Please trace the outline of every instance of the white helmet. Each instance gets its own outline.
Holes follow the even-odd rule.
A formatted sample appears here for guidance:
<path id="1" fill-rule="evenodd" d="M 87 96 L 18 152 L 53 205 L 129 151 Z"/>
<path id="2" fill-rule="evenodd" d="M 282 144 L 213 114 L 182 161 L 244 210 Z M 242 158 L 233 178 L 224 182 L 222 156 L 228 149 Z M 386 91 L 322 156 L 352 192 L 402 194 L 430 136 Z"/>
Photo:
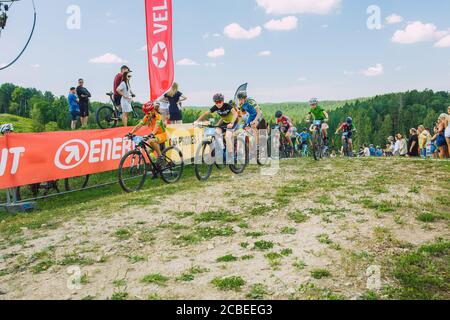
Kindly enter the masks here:
<path id="1" fill-rule="evenodd" d="M 312 105 L 317 105 L 319 102 L 317 98 L 312 98 L 311 100 L 310 98 L 309 104 Z"/>
<path id="2" fill-rule="evenodd" d="M 0 133 L 3 134 L 7 133 L 15 131 L 14 130 L 13 125 L 11 124 L 5 124 L 0 126 Z"/>

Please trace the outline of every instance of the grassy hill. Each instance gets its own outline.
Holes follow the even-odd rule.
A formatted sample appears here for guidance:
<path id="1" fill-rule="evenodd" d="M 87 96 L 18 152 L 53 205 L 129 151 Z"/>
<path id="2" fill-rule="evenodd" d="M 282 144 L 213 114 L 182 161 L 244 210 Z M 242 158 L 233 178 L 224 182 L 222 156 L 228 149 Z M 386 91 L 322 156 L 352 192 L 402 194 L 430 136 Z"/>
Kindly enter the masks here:
<path id="1" fill-rule="evenodd" d="M 31 119 L 18 116 L 9 114 L 0 114 L 0 124 L 5 124 L 9 123 L 13 124 L 14 128 L 15 133 L 23 133 L 32 132 L 32 121 Z"/>

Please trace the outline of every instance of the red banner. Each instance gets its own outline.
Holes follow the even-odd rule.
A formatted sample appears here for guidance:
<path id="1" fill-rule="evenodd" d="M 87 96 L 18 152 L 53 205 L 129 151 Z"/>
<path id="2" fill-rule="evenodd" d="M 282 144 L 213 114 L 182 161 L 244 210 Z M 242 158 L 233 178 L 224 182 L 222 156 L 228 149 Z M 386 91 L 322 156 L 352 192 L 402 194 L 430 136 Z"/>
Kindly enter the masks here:
<path id="1" fill-rule="evenodd" d="M 118 169 L 120 161 L 124 154 L 133 148 L 132 142 L 124 137 L 131 129 L 126 127 L 106 130 L 93 130 L 66 132 L 58 132 L 15 134 L 8 134 L 0 139 L 0 189 L 3 189 L 43 182 L 87 175 Z M 176 128 L 168 128 L 169 138 L 168 144 L 177 146 L 184 154 L 184 160 L 189 159 L 194 153 L 196 143 L 192 126 L 180 126 Z M 149 134 L 148 128 L 143 128 L 137 133 L 141 135 Z"/>
<path id="2" fill-rule="evenodd" d="M 153 101 L 160 97 L 169 90 L 174 80 L 173 44 L 172 43 L 172 0 L 145 0 L 146 17 L 147 45 L 150 85 L 151 99 Z"/>

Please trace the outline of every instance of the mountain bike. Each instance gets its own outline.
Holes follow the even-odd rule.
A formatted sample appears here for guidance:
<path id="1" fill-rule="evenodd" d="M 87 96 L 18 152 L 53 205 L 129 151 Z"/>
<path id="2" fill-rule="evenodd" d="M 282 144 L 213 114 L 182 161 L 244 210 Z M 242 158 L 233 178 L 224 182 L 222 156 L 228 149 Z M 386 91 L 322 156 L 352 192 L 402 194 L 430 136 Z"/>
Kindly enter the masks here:
<path id="1" fill-rule="evenodd" d="M 96 121 L 98 126 L 102 129 L 115 128 L 122 119 L 122 112 L 120 106 L 115 103 L 114 99 L 114 95 L 111 91 L 105 95 L 109 96 L 113 107 L 105 105 L 99 108 L 96 113 Z M 132 108 L 133 111 L 129 113 L 128 124 L 129 126 L 133 126 L 137 125 L 140 120 L 144 118 L 144 114 L 140 106 L 135 105 Z"/>
<path id="2" fill-rule="evenodd" d="M 274 130 L 278 133 L 277 135 L 279 142 L 279 155 L 281 159 L 286 158 L 292 158 L 293 156 L 293 148 L 289 143 L 287 139 L 286 134 L 282 132 L 281 127 L 277 125 L 272 128 L 272 132 Z"/>
<path id="3" fill-rule="evenodd" d="M 349 132 L 344 132 L 342 133 L 343 141 L 343 153 L 344 157 L 353 157 L 353 152 L 349 147 Z"/>
<path id="4" fill-rule="evenodd" d="M 248 145 L 247 149 L 247 163 L 251 160 L 256 158 L 256 161 L 259 166 L 264 166 L 268 163 L 270 158 L 269 153 L 269 141 L 267 132 L 263 135 L 261 135 L 262 130 L 256 133 L 259 135 L 260 145 L 256 145 L 256 139 L 255 134 L 252 129 L 250 124 L 246 125 L 240 125 L 234 134 L 239 137 Z"/>
<path id="5" fill-rule="evenodd" d="M 128 193 L 141 190 L 146 180 L 147 176 L 160 176 L 163 181 L 168 184 L 176 183 L 181 179 L 184 169 L 184 165 L 183 154 L 178 148 L 173 146 L 166 148 L 162 146 L 162 161 L 158 164 L 157 157 L 149 144 L 147 143 L 150 137 L 143 137 L 131 135 L 127 135 L 127 138 L 131 140 L 135 146 L 133 150 L 125 154 L 121 160 L 119 167 L 118 174 L 119 183 L 122 189 Z"/>
<path id="6" fill-rule="evenodd" d="M 319 120 L 313 120 L 311 125 L 310 130 L 312 133 L 313 152 L 313 156 L 316 161 L 318 161 L 321 159 L 329 156 L 329 149 L 325 144 L 325 139 L 322 128 L 323 121 Z"/>
<path id="7" fill-rule="evenodd" d="M 197 149 L 195 161 L 195 173 L 198 180 L 203 181 L 208 180 L 211 175 L 214 166 L 221 169 L 227 166 L 227 158 L 225 132 L 222 133 L 221 137 L 222 141 L 220 143 L 217 139 L 217 133 L 216 131 L 218 128 L 223 129 L 223 127 L 210 125 L 200 125 L 198 126 L 205 129 L 204 138 L 201 145 Z M 249 160 L 248 156 L 249 154 L 248 149 L 249 145 L 248 140 L 244 137 L 234 136 L 233 135 L 234 145 L 234 151 L 232 164 L 228 164 L 231 171 L 236 174 L 240 174 L 244 172 Z"/>

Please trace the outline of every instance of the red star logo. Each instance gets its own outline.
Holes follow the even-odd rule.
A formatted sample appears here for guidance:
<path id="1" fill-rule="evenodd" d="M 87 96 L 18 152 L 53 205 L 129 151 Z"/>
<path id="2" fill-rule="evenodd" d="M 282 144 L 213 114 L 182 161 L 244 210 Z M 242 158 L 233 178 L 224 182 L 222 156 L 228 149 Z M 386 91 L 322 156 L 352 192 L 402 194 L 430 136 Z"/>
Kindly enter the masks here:
<path id="1" fill-rule="evenodd" d="M 158 50 L 156 54 L 154 54 L 154 56 L 158 61 L 158 65 L 159 65 L 161 61 L 165 61 L 166 60 L 165 57 L 166 48 L 161 49 L 158 45 Z"/>

